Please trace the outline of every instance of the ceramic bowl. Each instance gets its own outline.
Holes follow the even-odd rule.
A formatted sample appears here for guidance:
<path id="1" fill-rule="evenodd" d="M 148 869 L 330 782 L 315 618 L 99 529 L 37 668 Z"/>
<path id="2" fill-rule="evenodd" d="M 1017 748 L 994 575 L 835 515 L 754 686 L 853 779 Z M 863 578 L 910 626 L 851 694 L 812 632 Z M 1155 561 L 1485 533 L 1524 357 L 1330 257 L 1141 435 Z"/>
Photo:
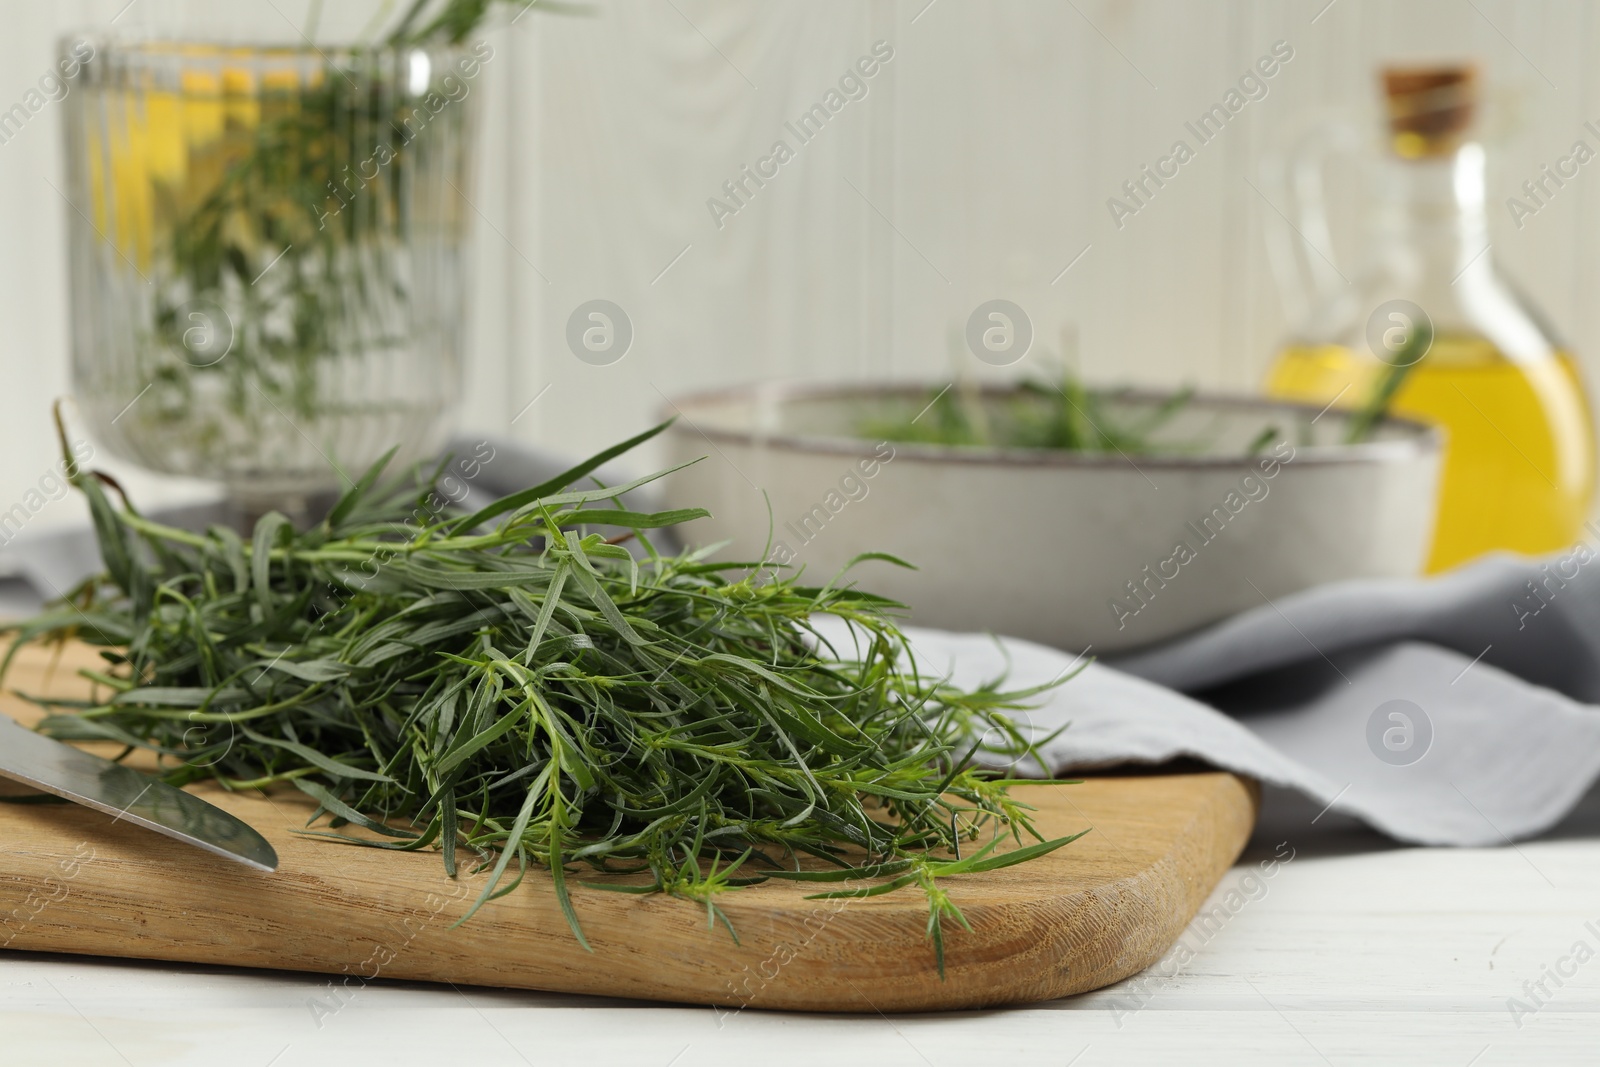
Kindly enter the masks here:
<path id="1" fill-rule="evenodd" d="M 1162 430 L 1158 441 L 1181 442 L 1186 452 L 1126 455 L 883 442 L 862 437 L 861 426 L 892 412 L 915 414 L 934 392 L 919 385 L 821 387 L 759 385 L 681 398 L 665 412 L 681 416 L 665 436 L 672 463 L 705 459 L 665 479 L 668 506 L 706 506 L 713 514 L 682 531 L 697 544 L 727 540 L 720 557 L 804 567 L 807 579 L 820 585 L 863 552 L 885 552 L 917 565 L 916 571 L 870 561 L 851 570 L 851 581 L 907 604 L 913 624 L 1023 637 L 1072 651 L 1116 652 L 1173 637 L 1280 596 L 1330 581 L 1418 575 L 1432 534 L 1442 441 L 1438 429 L 1387 418 L 1363 444 L 1342 444 L 1348 415 L 1250 397 L 1196 394 Z M 1116 402 L 1127 416 L 1160 404 L 1161 394 L 1129 393 Z M 1250 443 L 1269 425 L 1280 429 L 1272 443 L 1247 456 Z M 997 401 L 1004 388 L 986 391 L 985 403 Z"/>

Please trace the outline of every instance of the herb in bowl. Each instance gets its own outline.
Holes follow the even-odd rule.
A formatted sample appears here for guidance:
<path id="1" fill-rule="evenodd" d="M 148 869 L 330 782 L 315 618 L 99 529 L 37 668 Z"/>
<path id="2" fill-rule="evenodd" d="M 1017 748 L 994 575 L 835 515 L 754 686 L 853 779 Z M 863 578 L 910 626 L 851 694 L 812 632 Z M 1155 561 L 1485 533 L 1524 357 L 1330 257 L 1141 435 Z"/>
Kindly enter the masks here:
<path id="1" fill-rule="evenodd" d="M 1193 390 L 1183 389 L 1135 414 L 1127 408 L 1128 390 L 1093 390 L 1067 375 L 1058 382 L 1036 379 L 1021 380 L 1007 394 L 981 394 L 969 385 L 962 384 L 931 393 L 925 403 L 890 417 L 876 416 L 862 420 L 861 436 L 898 442 L 945 445 L 1058 450 L 1088 453 L 1114 452 L 1137 453 L 1195 451 L 1197 442 L 1157 441 L 1157 435 L 1190 402 Z"/>
<path id="2" fill-rule="evenodd" d="M 1178 455 L 1201 452 L 1210 447 L 1205 439 L 1175 436 L 1172 423 L 1191 406 L 1195 390 L 1185 387 L 1158 399 L 1143 399 L 1129 388 L 1092 389 L 1069 374 L 1058 379 L 1024 379 L 1004 392 L 982 391 L 971 383 L 960 383 L 927 393 L 926 399 L 889 414 L 875 413 L 860 420 L 856 433 L 863 438 L 947 446 L 1055 450 L 1085 454 Z M 1350 415 L 1340 443 L 1355 444 L 1369 440 L 1389 411 L 1391 400 L 1420 352 L 1425 352 L 1432 335 L 1420 330 L 1382 375 L 1368 397 Z M 1244 448 L 1245 455 L 1256 455 L 1283 434 L 1281 425 L 1265 423 Z M 1301 420 L 1297 428 L 1300 443 L 1311 444 L 1310 422 Z"/>

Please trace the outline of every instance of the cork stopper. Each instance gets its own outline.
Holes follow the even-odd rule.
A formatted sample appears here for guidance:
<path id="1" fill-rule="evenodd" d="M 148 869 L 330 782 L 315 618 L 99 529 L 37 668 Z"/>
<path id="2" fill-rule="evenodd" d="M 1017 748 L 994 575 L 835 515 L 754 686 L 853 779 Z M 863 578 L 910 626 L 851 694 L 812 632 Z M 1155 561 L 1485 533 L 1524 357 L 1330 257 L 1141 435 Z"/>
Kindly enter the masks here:
<path id="1" fill-rule="evenodd" d="M 1418 67 L 1389 66 L 1382 71 L 1392 145 L 1401 158 L 1418 159 L 1449 155 L 1464 140 L 1474 120 L 1477 100 L 1477 70 L 1472 64 L 1461 63 Z"/>

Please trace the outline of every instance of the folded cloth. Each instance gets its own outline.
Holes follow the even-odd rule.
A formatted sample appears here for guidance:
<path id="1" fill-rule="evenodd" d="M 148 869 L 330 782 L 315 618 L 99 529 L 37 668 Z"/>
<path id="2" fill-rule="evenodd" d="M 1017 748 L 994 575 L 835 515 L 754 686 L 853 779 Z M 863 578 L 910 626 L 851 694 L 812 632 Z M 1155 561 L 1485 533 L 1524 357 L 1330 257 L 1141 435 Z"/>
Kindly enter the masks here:
<path id="1" fill-rule="evenodd" d="M 1084 668 L 1076 678 L 1052 692 L 1026 717 L 1041 735 L 1071 724 L 1040 750 L 1048 771 L 1056 775 L 1121 763 L 1156 763 L 1187 757 L 1301 791 L 1400 840 L 1423 844 L 1490 845 L 1538 834 L 1563 818 L 1600 772 L 1600 613 L 1599 557 L 1586 545 L 1539 561 L 1499 554 L 1434 579 L 1350 581 L 1284 597 L 1188 636 Z M 1008 687 L 1043 683 L 1074 667 L 1075 656 L 1029 642 L 911 629 L 914 651 L 961 684 L 976 684 L 1008 670 Z"/>
<path id="2" fill-rule="evenodd" d="M 1018 639 L 907 628 L 917 659 L 962 685 L 980 685 L 1006 674 L 1008 688 L 1043 684 L 1081 667 L 1078 677 L 1038 697 L 1037 707 L 1019 716 L 1043 737 L 1068 726 L 1041 747 L 1042 771 L 1058 775 L 1122 764 L 1157 764 L 1187 757 L 1303 792 L 1328 809 L 1349 814 L 1400 840 L 1425 844 L 1483 845 L 1503 843 L 1547 830 L 1573 807 L 1600 773 L 1600 577 L 1600 554 L 1584 544 L 1545 560 L 1497 555 L 1435 579 L 1347 581 L 1284 597 L 1187 636 L 1102 663 Z M 100 565 L 91 531 L 85 529 L 21 537 L 0 552 L 0 567 L 14 576 L 0 603 L 53 599 Z M 557 458 L 499 440 L 452 442 L 451 454 L 493 457 L 441 478 L 440 491 L 468 508 L 539 482 L 563 469 Z M 195 529 L 223 518 L 220 506 L 200 506 L 162 516 Z M 610 485 L 624 477 L 604 468 L 595 475 Z"/>

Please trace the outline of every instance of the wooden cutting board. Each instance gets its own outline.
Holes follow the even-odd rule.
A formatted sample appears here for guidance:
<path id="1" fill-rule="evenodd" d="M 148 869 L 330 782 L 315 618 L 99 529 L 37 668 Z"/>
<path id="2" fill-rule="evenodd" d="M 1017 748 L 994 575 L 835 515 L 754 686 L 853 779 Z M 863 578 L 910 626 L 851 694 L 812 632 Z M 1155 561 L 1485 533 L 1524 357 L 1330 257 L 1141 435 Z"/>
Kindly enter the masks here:
<path id="1" fill-rule="evenodd" d="M 578 945 L 559 912 L 546 873 L 531 872 L 522 886 L 452 929 L 478 892 L 476 877 L 446 878 L 438 855 L 358 848 L 297 835 L 315 806 L 297 791 L 245 796 L 198 784 L 192 790 L 251 823 L 273 843 L 282 861 L 277 873 L 263 874 L 77 805 L 0 804 L 0 946 L 16 949 L 309 971 L 333 976 L 311 1010 L 333 1013 L 368 979 L 397 978 L 748 1007 L 855 1012 L 966 1009 L 1038 1001 L 1097 988 L 1130 976 L 1161 957 L 1241 850 L 1253 826 L 1259 794 L 1253 785 L 1227 773 L 1098 776 L 1080 785 L 1020 785 L 1015 795 L 1038 808 L 1037 826 L 1049 838 L 1091 828 L 1095 832 L 1039 860 L 943 883 L 974 929 L 970 933 L 946 924 L 946 978 L 940 980 L 926 929 L 927 907 L 916 889 L 850 902 L 805 900 L 818 886 L 774 881 L 724 894 L 719 901 L 739 940 L 694 902 L 586 889 L 587 874 L 569 875 L 574 905 L 593 952 Z M 94 659 L 80 647 L 56 664 L 38 649 L 24 652 L 7 681 L 7 690 L 66 693 L 85 689 L 72 670 Z M 0 708 L 27 723 L 38 714 L 8 691 Z"/>

